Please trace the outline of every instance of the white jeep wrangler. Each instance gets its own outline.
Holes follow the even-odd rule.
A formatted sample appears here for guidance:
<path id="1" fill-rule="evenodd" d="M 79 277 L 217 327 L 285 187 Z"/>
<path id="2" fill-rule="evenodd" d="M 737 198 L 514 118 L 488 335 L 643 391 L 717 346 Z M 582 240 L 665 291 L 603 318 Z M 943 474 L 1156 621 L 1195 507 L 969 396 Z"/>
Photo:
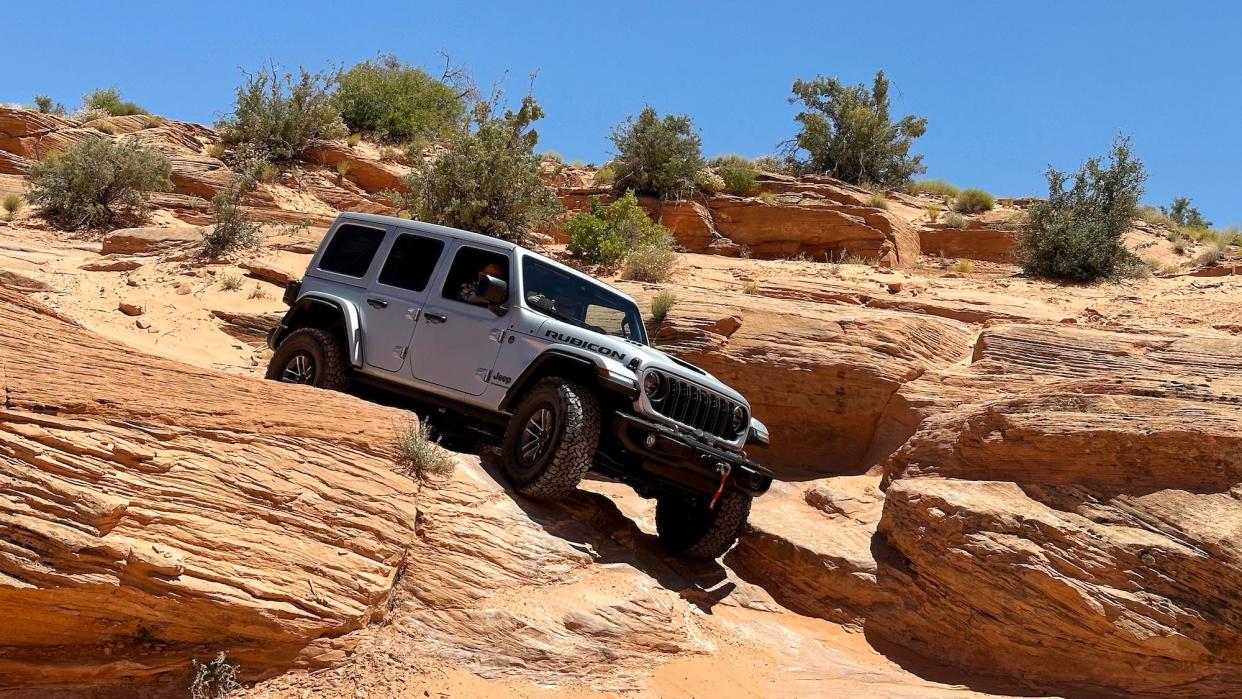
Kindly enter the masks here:
<path id="1" fill-rule="evenodd" d="M 591 277 L 514 244 L 460 230 L 392 217 L 347 213 L 335 220 L 302 279 L 289 284 L 283 300 L 291 307 L 267 339 L 274 352 L 266 377 L 341 391 L 356 383 L 398 393 L 437 410 L 447 427 L 478 433 L 500 443 L 504 471 L 518 492 L 538 499 L 568 496 L 590 469 L 631 485 L 641 496 L 657 498 L 656 521 L 659 539 L 671 552 L 712 559 L 729 550 L 748 516 L 752 499 L 770 488 L 772 473 L 748 459 L 742 449 L 748 444 L 767 445 L 768 434 L 741 395 L 702 370 L 650 347 L 638 305 L 629 297 Z"/>

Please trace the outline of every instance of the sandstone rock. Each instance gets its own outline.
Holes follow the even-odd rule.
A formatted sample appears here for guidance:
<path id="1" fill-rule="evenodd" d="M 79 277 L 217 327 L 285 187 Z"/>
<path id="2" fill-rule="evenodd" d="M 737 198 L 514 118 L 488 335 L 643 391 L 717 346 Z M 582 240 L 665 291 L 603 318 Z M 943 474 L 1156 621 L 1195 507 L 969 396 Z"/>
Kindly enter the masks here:
<path id="1" fill-rule="evenodd" d="M 153 227 L 120 229 L 104 234 L 101 251 L 104 255 L 148 255 L 161 254 L 173 251 L 182 250 L 201 243 L 204 233 L 204 229 L 194 226 L 179 226 L 175 227 Z"/>
<path id="2" fill-rule="evenodd" d="M 267 332 L 277 325 L 283 317 L 283 313 L 278 312 L 266 313 L 242 313 L 223 310 L 212 310 L 211 315 L 223 322 L 222 329 L 231 335 L 248 342 L 263 342 L 266 338 Z"/>
<path id="3" fill-rule="evenodd" d="M 708 251 L 709 245 L 719 237 L 714 228 L 712 216 L 707 207 L 696 201 L 685 200 L 677 202 L 668 202 L 657 205 L 656 221 L 667 228 L 675 237 L 679 245 L 692 252 Z"/>
<path id="4" fill-rule="evenodd" d="M 131 271 L 142 266 L 143 263 L 137 260 L 123 259 L 104 259 L 94 262 L 83 264 L 78 268 L 85 271 L 102 272 L 120 272 Z"/>
<path id="5" fill-rule="evenodd" d="M 0 286 L 23 292 L 30 293 L 51 291 L 52 287 L 47 283 L 24 274 L 11 270 L 0 269 Z"/>
<path id="6" fill-rule="evenodd" d="M 12 293 L 0 290 L 0 358 L 4 362 L 5 404 L 0 413 L 0 579 L 0 684 L 34 687 L 142 683 L 168 673 L 181 674 L 202 648 L 228 650 L 246 677 L 258 677 L 295 665 L 316 665 L 350 647 L 344 635 L 382 614 L 414 531 L 414 482 L 394 472 L 383 436 L 412 417 L 341 395 L 232 377 L 149 356 L 91 334 Z"/>
<path id="7" fill-rule="evenodd" d="M 141 304 L 123 300 L 118 303 L 118 310 L 124 314 L 130 316 L 138 316 L 143 314 L 145 310 L 142 304 Z"/>
<path id="8" fill-rule="evenodd" d="M 39 158 L 49 150 L 41 143 L 45 137 L 50 137 L 50 141 L 59 142 L 54 135 L 58 131 L 75 129 L 74 123 L 65 118 L 24 109 L 0 105 L 0 150 L 26 158 Z"/>
<path id="9" fill-rule="evenodd" d="M 926 226 L 919 231 L 921 249 L 924 254 L 940 256 L 946 258 L 957 258 L 1010 263 L 1014 262 L 1014 254 L 1016 239 L 1014 232 L 988 226 L 972 225 L 962 229 L 953 229 L 938 225 Z"/>
<path id="10" fill-rule="evenodd" d="M 250 277 L 282 287 L 286 286 L 291 281 L 301 278 L 305 271 L 310 260 L 310 256 L 303 254 L 282 251 L 278 251 L 258 259 L 240 262 L 239 267 L 247 272 Z"/>
<path id="11" fill-rule="evenodd" d="M 344 144 L 337 142 L 319 142 L 307 150 L 302 157 L 304 161 L 323 165 L 334 169 L 341 162 L 347 163 L 349 168 L 347 178 L 368 193 L 378 193 L 388 190 L 404 191 L 404 185 L 401 180 L 402 170 L 396 166 L 359 157 Z"/>

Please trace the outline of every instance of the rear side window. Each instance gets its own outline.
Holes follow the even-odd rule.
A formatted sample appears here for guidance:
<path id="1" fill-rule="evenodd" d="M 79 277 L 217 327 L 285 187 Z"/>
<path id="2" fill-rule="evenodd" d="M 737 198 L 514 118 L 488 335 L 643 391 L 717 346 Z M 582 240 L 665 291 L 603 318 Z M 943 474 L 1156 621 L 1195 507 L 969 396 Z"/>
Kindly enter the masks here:
<path id="1" fill-rule="evenodd" d="M 469 247 L 461 247 L 457 252 L 442 292 L 444 298 L 477 305 L 486 305 L 485 301 L 476 295 L 479 282 L 485 274 L 508 281 L 509 260 L 507 256 L 491 251 Z"/>
<path id="2" fill-rule="evenodd" d="M 337 229 L 322 256 L 319 265 L 320 270 L 357 278 L 364 277 L 385 235 L 384 230 L 355 225 L 345 224 Z"/>
<path id="3" fill-rule="evenodd" d="M 421 293 L 426 287 L 436 268 L 437 263 L 444 247 L 444 241 L 408 234 L 402 234 L 396 239 L 380 273 L 378 281 L 382 284 Z"/>

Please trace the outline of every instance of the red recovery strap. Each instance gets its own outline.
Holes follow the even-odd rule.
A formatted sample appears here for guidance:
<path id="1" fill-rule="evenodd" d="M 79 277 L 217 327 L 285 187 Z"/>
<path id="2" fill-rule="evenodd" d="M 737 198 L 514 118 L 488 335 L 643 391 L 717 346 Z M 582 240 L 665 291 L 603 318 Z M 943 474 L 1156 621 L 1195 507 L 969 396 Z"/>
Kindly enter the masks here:
<path id="1" fill-rule="evenodd" d="M 717 463 L 716 470 L 721 476 L 719 485 L 709 505 L 709 511 L 714 509 L 725 488 L 728 479 L 731 473 L 731 465 L 725 462 Z"/>

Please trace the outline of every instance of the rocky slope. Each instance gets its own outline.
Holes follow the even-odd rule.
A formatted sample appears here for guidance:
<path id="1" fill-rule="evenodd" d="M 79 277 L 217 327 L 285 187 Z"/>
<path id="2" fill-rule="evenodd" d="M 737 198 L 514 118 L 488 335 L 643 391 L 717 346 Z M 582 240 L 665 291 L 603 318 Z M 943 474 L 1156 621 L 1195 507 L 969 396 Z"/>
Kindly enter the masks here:
<path id="1" fill-rule="evenodd" d="M 669 288 L 679 301 L 652 333 L 660 346 L 709 369 L 747 394 L 773 433 L 774 448 L 754 453 L 783 479 L 754 508 L 749 532 L 720 563 L 694 564 L 665 557 L 653 540 L 651 506 L 615 484 L 591 481 L 569 503 L 542 506 L 508 493 L 488 458 L 461 456 L 455 476 L 423 488 L 393 469 L 386 436 L 411 416 L 353 399 L 255 381 L 266 362 L 261 331 L 281 309 L 278 286 L 303 271 L 328 219 L 339 208 L 385 211 L 383 191 L 403 172 L 370 145 L 324 144 L 246 202 L 268 226 L 262 251 L 209 266 L 192 259 L 208 196 L 228 178 L 226 166 L 205 153 L 215 134 L 195 125 L 123 117 L 106 127 L 164 149 L 174 161 L 177 191 L 162 198 L 149 226 L 89 239 L 51 231 L 28 209 L 0 229 L 0 360 L 7 396 L 0 427 L 0 603 L 18 623 L 0 627 L 0 692 L 183 687 L 190 661 L 225 649 L 240 662 L 252 696 L 579 695 L 601 693 L 742 696 L 921 696 L 978 692 L 1092 696 L 1231 696 L 1239 693 L 1239 577 L 1242 282 L 1192 269 L 1122 285 L 1069 287 L 1023 278 L 1009 262 L 1015 201 L 954 231 L 927 220 L 928 199 L 890 193 L 887 211 L 864 206 L 869 193 L 827 179 L 764 177 L 761 196 L 646 205 L 691 251 L 668 286 L 612 280 L 642 302 Z M 0 191 L 23 191 L 28 160 L 70 139 L 113 137 L 89 125 L 0 109 Z M 589 170 L 550 172 L 571 209 L 596 196 Z M 1136 223 L 1130 245 L 1169 264 L 1180 259 L 1157 230 Z M 948 270 L 945 258 L 976 259 L 974 272 Z"/>

